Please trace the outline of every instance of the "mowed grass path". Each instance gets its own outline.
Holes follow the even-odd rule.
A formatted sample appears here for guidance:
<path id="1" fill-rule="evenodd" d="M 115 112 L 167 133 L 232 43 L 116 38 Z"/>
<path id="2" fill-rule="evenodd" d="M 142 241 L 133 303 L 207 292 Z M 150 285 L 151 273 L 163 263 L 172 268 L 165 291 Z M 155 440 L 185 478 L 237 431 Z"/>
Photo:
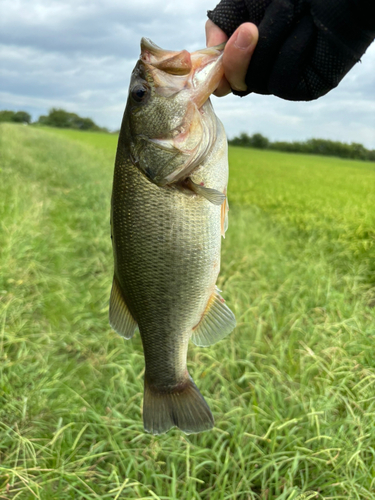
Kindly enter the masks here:
<path id="1" fill-rule="evenodd" d="M 375 499 L 375 211 L 375 164 L 236 148 L 230 150 L 229 227 L 222 251 L 222 269 L 218 285 L 236 315 L 239 325 L 229 338 L 207 349 L 189 346 L 189 370 L 213 411 L 217 425 L 211 432 L 187 436 L 176 430 L 157 437 L 143 433 L 141 413 L 144 362 L 139 334 L 127 343 L 110 330 L 107 317 L 113 265 L 109 229 L 109 208 L 116 137 L 104 134 L 72 133 L 3 124 L 0 133 L 0 498 L 58 500 L 76 499 L 229 500 Z"/>

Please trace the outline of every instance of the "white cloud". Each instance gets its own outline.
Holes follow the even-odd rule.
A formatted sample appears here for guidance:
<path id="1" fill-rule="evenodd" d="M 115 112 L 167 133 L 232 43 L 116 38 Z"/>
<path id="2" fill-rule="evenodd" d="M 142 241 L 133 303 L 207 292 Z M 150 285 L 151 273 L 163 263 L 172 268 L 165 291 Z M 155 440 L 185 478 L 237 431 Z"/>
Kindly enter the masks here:
<path id="1" fill-rule="evenodd" d="M 146 35 L 163 48 L 197 50 L 205 45 L 204 27 L 207 11 L 215 6 L 215 1 L 191 0 L 177 5 L 176 0 L 138 0 L 134 2 L 115 0 L 32 0 L 2 0 L 0 28 L 0 77 L 2 84 L 0 94 L 0 109 L 26 109 L 36 118 L 52 107 L 61 107 L 92 118 L 99 124 L 116 130 L 120 126 L 131 71 L 139 54 L 139 40 Z M 253 133 L 259 131 L 273 140 L 297 140 L 312 137 L 323 137 L 350 142 L 360 142 L 375 149 L 375 43 L 364 56 L 362 64 L 357 64 L 338 87 L 319 100 L 308 103 L 289 102 L 270 96 L 250 95 L 243 99 L 233 96 L 214 100 L 214 105 L 227 130 L 228 136 L 232 137 L 242 131 Z"/>

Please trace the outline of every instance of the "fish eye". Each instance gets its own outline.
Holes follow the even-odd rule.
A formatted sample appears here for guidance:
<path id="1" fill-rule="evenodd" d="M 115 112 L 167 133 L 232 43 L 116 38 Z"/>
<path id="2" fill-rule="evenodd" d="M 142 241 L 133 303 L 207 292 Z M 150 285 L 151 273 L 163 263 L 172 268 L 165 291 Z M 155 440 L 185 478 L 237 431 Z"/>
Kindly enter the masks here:
<path id="1" fill-rule="evenodd" d="M 131 94 L 132 97 L 134 101 L 139 103 L 140 102 L 144 101 L 148 94 L 149 89 L 146 85 L 142 84 L 138 84 L 132 89 Z"/>

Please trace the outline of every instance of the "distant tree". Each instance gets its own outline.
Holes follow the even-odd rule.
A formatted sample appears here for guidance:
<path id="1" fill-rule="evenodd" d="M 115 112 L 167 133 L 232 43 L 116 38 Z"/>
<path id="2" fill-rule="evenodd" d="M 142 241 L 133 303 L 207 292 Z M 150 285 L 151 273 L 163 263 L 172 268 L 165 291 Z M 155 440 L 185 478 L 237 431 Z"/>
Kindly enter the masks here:
<path id="1" fill-rule="evenodd" d="M 30 114 L 24 111 L 20 111 L 16 112 L 8 110 L 2 110 L 4 111 L 0 111 L 0 122 L 10 122 L 25 123 L 29 123 L 31 122 L 31 118 Z"/>
<path id="2" fill-rule="evenodd" d="M 36 123 L 42 125 L 47 125 L 48 117 L 45 115 L 41 115 Z"/>
<path id="3" fill-rule="evenodd" d="M 244 132 L 243 132 L 237 137 L 228 142 L 232 145 L 235 145 L 245 147 L 252 147 L 254 148 L 265 149 L 269 147 L 269 140 L 260 133 L 256 133 L 251 136 Z"/>
<path id="4" fill-rule="evenodd" d="M 66 110 L 60 109 L 52 108 L 47 116 L 43 115 L 39 118 L 38 122 L 44 125 L 46 125 L 61 128 L 72 128 L 73 121 L 72 119 L 75 114 L 64 111 Z"/>
<path id="5" fill-rule="evenodd" d="M 323 139 L 317 139 L 313 138 L 303 142 L 297 141 L 291 142 L 281 141 L 271 142 L 259 132 L 251 136 L 243 132 L 238 136 L 229 141 L 229 144 L 236 146 L 249 147 L 264 149 L 268 148 L 274 150 L 310 154 L 332 156 L 369 161 L 375 161 L 375 150 L 369 150 L 359 143 L 353 143 L 349 144 Z"/>
<path id="6" fill-rule="evenodd" d="M 40 116 L 38 122 L 39 124 L 49 126 L 61 128 L 69 128 L 81 130 L 101 131 L 105 131 L 107 130 L 96 125 L 94 121 L 90 118 L 83 118 L 75 113 L 68 112 L 62 109 L 52 108 L 49 112 L 49 114 Z"/>
<path id="7" fill-rule="evenodd" d="M 78 116 L 73 121 L 74 124 L 74 128 L 77 128 L 81 130 L 96 130 L 100 128 L 95 124 L 93 120 L 89 118 L 82 118 Z"/>
<path id="8" fill-rule="evenodd" d="M 16 112 L 13 118 L 13 121 L 19 123 L 25 123 L 29 124 L 31 121 L 31 115 L 28 113 L 24 111 L 19 111 L 17 112 Z"/>
<path id="9" fill-rule="evenodd" d="M 243 132 L 241 133 L 240 133 L 239 137 L 236 137 L 228 142 L 232 145 L 244 147 L 251 147 L 250 138 L 250 137 L 247 133 Z"/>
<path id="10" fill-rule="evenodd" d="M 353 143 L 348 147 L 350 147 L 351 153 L 353 158 L 364 160 L 368 159 L 370 151 L 366 150 L 362 144 L 357 143 Z"/>
<path id="11" fill-rule="evenodd" d="M 270 143 L 268 139 L 261 134 L 259 133 L 255 133 L 250 139 L 251 146 L 255 148 L 261 149 L 265 149 L 268 148 Z"/>
<path id="12" fill-rule="evenodd" d="M 0 122 L 11 122 L 13 121 L 13 117 L 15 113 L 14 111 L 7 110 L 3 110 L 1 111 L 0 112 Z"/>

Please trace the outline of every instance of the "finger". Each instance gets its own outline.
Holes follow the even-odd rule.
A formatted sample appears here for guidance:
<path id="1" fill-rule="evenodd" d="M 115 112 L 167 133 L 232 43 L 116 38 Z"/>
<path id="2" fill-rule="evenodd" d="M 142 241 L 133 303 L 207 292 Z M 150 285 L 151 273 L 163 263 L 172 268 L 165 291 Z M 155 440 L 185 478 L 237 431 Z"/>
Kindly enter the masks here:
<path id="1" fill-rule="evenodd" d="M 228 39 L 227 35 L 216 25 L 210 20 L 209 19 L 206 23 L 205 27 L 206 37 L 206 46 L 209 47 L 215 46 L 227 41 Z"/>
<path id="2" fill-rule="evenodd" d="M 245 82 L 245 78 L 250 61 L 258 40 L 258 30 L 255 24 L 249 23 L 244 23 L 236 30 L 227 43 L 224 51 L 223 60 L 225 76 L 232 89 L 242 91 L 247 91 L 247 86 Z"/>
<path id="3" fill-rule="evenodd" d="M 228 36 L 215 24 L 210 20 L 208 20 L 205 25 L 206 35 L 206 46 L 209 47 L 218 45 L 228 40 Z M 224 76 L 218 86 L 214 94 L 219 97 L 225 96 L 231 92 L 231 88 L 228 82 Z"/>
<path id="4" fill-rule="evenodd" d="M 226 80 L 225 75 L 220 82 L 217 88 L 213 94 L 218 97 L 223 97 L 231 93 L 231 86 L 227 79 Z"/>

